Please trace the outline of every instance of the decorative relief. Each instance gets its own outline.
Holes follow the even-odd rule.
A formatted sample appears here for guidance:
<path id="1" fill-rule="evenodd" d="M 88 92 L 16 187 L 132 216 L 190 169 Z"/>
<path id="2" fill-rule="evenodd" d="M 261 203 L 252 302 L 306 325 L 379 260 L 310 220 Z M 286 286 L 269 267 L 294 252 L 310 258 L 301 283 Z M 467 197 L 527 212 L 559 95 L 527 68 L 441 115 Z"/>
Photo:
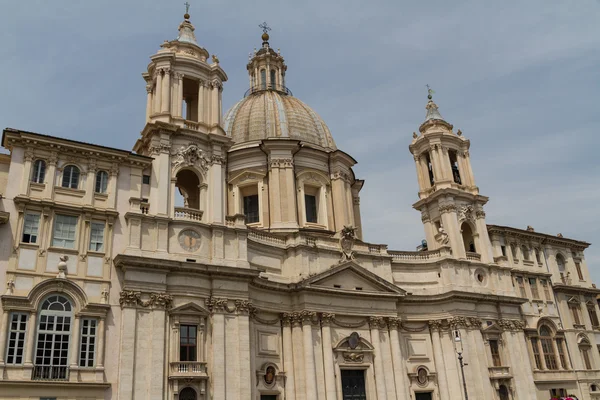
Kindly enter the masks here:
<path id="1" fill-rule="evenodd" d="M 364 358 L 364 353 L 349 352 L 345 352 L 344 351 L 343 356 L 344 361 L 351 363 L 362 363 Z"/>
<path id="2" fill-rule="evenodd" d="M 525 325 L 523 321 L 519 320 L 509 320 L 501 319 L 497 321 L 497 325 L 503 329 L 503 330 L 512 331 L 519 331 L 524 329 Z"/>
<path id="3" fill-rule="evenodd" d="M 431 320 L 427 322 L 431 331 L 441 331 L 443 326 L 443 321 L 441 320 Z"/>
<path id="4" fill-rule="evenodd" d="M 12 295 L 14 290 L 15 284 L 15 283 L 13 279 L 9 279 L 7 282 L 6 287 L 7 285 L 6 295 Z"/>
<path id="5" fill-rule="evenodd" d="M 460 208 L 458 212 L 458 218 L 459 222 L 465 221 L 474 221 L 473 206 L 471 205 L 467 205 L 460 207 Z"/>
<path id="6" fill-rule="evenodd" d="M 430 221 L 430 217 L 428 212 L 426 211 L 428 210 L 422 210 L 421 213 L 421 219 L 423 223 Z"/>
<path id="7" fill-rule="evenodd" d="M 211 164 L 216 165 L 224 165 L 226 162 L 226 158 L 222 156 L 218 155 L 212 155 L 211 160 Z"/>
<path id="8" fill-rule="evenodd" d="M 322 313 L 320 317 L 320 318 L 322 325 L 328 325 L 334 320 L 335 316 L 335 314 L 329 313 Z"/>
<path id="9" fill-rule="evenodd" d="M 155 308 L 162 308 L 167 309 L 171 307 L 172 303 L 172 296 L 166 293 L 157 293 L 153 292 L 149 293 L 149 299 L 144 301 L 142 298 L 142 293 L 140 292 L 124 290 L 120 294 L 119 302 L 122 308 L 127 306 L 132 307 L 140 306 L 146 308 L 150 307 Z"/>
<path id="10" fill-rule="evenodd" d="M 340 179 L 346 182 L 351 184 L 352 182 L 350 175 L 343 171 L 336 171 L 331 175 L 331 179 Z"/>
<path id="11" fill-rule="evenodd" d="M 28 147 L 25 151 L 24 157 L 25 161 L 32 161 L 34 157 L 34 152 L 32 148 Z"/>
<path id="12" fill-rule="evenodd" d="M 360 205 L 360 197 L 358 196 L 354 196 L 353 199 L 353 204 L 356 205 Z"/>
<path id="13" fill-rule="evenodd" d="M 225 298 L 217 298 L 212 296 L 208 298 L 207 298 L 205 302 L 205 303 L 207 307 L 211 313 L 218 312 L 223 312 L 228 311 L 229 313 L 229 310 L 227 306 L 229 301 Z"/>
<path id="14" fill-rule="evenodd" d="M 205 173 L 211 160 L 205 155 L 203 150 L 199 148 L 196 144 L 191 143 L 187 146 L 183 146 L 175 153 L 172 161 L 173 167 L 177 168 L 183 166 L 194 166 L 200 168 Z"/>
<path id="15" fill-rule="evenodd" d="M 453 329 L 460 328 L 473 329 L 477 329 L 481 328 L 481 319 L 474 317 L 465 317 L 460 316 L 454 317 L 448 320 L 449 324 Z"/>
<path id="16" fill-rule="evenodd" d="M 341 258 L 339 262 L 341 263 L 347 261 L 355 260 L 354 255 L 353 248 L 356 237 L 356 228 L 352 226 L 344 226 L 341 232 L 340 241 L 340 245 L 342 252 Z"/>
<path id="17" fill-rule="evenodd" d="M 255 310 L 251 302 L 247 300 L 235 300 L 234 305 L 235 303 L 236 310 L 238 313 L 243 314 L 249 314 L 253 312 Z"/>
<path id="18" fill-rule="evenodd" d="M 171 146 L 167 144 L 160 143 L 160 144 L 150 146 L 149 149 L 150 154 L 170 153 Z"/>
<path id="19" fill-rule="evenodd" d="M 369 326 L 372 329 L 377 329 L 385 327 L 386 325 L 384 321 L 383 317 L 372 316 L 368 318 Z"/>
<path id="20" fill-rule="evenodd" d="M 305 324 L 312 324 L 313 322 L 313 320 L 316 316 L 316 312 L 305 310 L 304 310 L 300 312 L 300 318 L 302 319 L 302 323 Z"/>
<path id="21" fill-rule="evenodd" d="M 290 158 L 271 158 L 269 162 L 270 169 L 271 168 L 291 168 L 293 165 L 293 160 Z"/>
<path id="22" fill-rule="evenodd" d="M 485 218 L 486 214 L 483 210 L 477 210 L 475 213 L 476 218 L 479 219 Z"/>
<path id="23" fill-rule="evenodd" d="M 456 212 L 457 210 L 456 206 L 453 204 L 447 204 L 445 205 L 441 205 L 439 208 L 440 213 L 443 213 Z"/>
<path id="24" fill-rule="evenodd" d="M 398 329 L 401 325 L 401 318 L 397 317 L 390 317 L 387 319 L 388 325 L 388 327 L 391 329 Z"/>

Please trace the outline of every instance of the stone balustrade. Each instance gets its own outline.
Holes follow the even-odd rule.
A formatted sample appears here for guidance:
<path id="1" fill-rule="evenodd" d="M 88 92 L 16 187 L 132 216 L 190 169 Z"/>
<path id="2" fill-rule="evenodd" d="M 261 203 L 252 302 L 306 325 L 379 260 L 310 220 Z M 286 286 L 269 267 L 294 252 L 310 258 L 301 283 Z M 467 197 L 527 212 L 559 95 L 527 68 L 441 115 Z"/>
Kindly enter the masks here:
<path id="1" fill-rule="evenodd" d="M 480 261 L 481 259 L 481 255 L 477 253 L 471 252 L 466 252 L 466 254 L 467 260 L 472 261 Z"/>
<path id="2" fill-rule="evenodd" d="M 203 211 L 199 210 L 182 207 L 175 207 L 174 214 L 175 219 L 182 220 L 201 221 L 202 219 Z"/>
<path id="3" fill-rule="evenodd" d="M 207 368 L 205 362 L 191 361 L 181 361 L 177 362 L 170 362 L 170 376 L 175 377 L 190 377 L 207 376 Z"/>

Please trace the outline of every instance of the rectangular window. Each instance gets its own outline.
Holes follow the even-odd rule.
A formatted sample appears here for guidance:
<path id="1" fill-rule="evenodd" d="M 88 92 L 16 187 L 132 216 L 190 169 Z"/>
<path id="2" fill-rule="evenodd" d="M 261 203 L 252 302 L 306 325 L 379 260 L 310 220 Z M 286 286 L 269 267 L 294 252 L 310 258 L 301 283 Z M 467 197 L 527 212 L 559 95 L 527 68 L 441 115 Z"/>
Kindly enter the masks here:
<path id="1" fill-rule="evenodd" d="M 246 223 L 255 223 L 259 222 L 259 198 L 257 193 L 252 195 L 244 196 L 243 201 L 244 214 L 246 218 Z"/>
<path id="2" fill-rule="evenodd" d="M 489 340 L 490 349 L 492 357 L 493 365 L 494 366 L 498 367 L 502 365 L 500 356 L 498 340 Z"/>
<path id="3" fill-rule="evenodd" d="M 592 367 L 589 352 L 589 348 L 583 348 L 582 347 L 581 352 L 585 367 L 585 369 L 590 370 L 592 369 Z"/>
<path id="4" fill-rule="evenodd" d="M 10 323 L 8 330 L 7 350 L 6 357 L 6 363 L 12 365 L 18 365 L 23 363 L 24 347 L 26 335 L 27 321 L 28 317 L 27 314 L 21 313 L 11 313 Z"/>
<path id="5" fill-rule="evenodd" d="M 75 249 L 75 236 L 78 218 L 74 216 L 64 215 L 56 215 L 55 218 L 53 235 L 52 246 L 71 249 Z"/>
<path id="6" fill-rule="evenodd" d="M 566 359 L 563 344 L 564 346 L 563 339 L 561 338 L 556 338 L 555 340 L 557 345 L 560 362 L 563 369 L 567 369 Z"/>
<path id="7" fill-rule="evenodd" d="M 24 222 L 22 240 L 23 243 L 37 243 L 39 227 L 39 223 L 40 215 L 32 213 L 26 213 L 24 218 Z"/>
<path id="8" fill-rule="evenodd" d="M 522 277 L 516 277 L 517 282 L 519 289 L 519 293 L 521 297 L 526 298 L 527 298 L 527 295 L 525 290 L 524 281 Z"/>
<path id="9" fill-rule="evenodd" d="M 541 338 L 540 342 L 541 342 L 543 354 L 547 369 L 552 370 L 556 370 L 558 369 L 555 355 L 552 342 L 552 339 Z"/>
<path id="10" fill-rule="evenodd" d="M 579 313 L 579 306 L 575 304 L 570 304 L 569 307 L 572 317 L 574 326 L 575 325 L 581 325 L 581 319 Z"/>
<path id="11" fill-rule="evenodd" d="M 501 245 L 501 250 L 502 256 L 506 256 L 506 247 L 503 245 Z"/>
<path id="12" fill-rule="evenodd" d="M 593 327 L 597 327 L 600 326 L 600 325 L 596 311 L 595 307 L 593 305 L 589 305 L 587 308 L 591 323 Z"/>
<path id="13" fill-rule="evenodd" d="M 541 364 L 541 359 L 539 351 L 538 343 L 538 339 L 536 338 L 531 338 L 531 342 L 532 350 L 534 356 L 535 364 L 537 369 L 542 369 Z"/>
<path id="14" fill-rule="evenodd" d="M 533 299 L 539 299 L 539 293 L 536 278 L 529 278 L 528 280 L 530 287 Z"/>
<path id="15" fill-rule="evenodd" d="M 93 367 L 95 359 L 95 353 L 97 330 L 97 320 L 85 318 L 86 319 L 82 319 L 81 338 L 81 342 L 79 358 L 79 367 Z"/>
<path id="16" fill-rule="evenodd" d="M 197 361 L 197 326 L 193 325 L 180 325 L 180 361 Z"/>
<path id="17" fill-rule="evenodd" d="M 584 279 L 580 263 L 579 262 L 575 262 L 575 265 L 579 280 L 583 281 Z"/>
<path id="18" fill-rule="evenodd" d="M 551 389 L 550 392 L 551 397 L 564 397 L 568 394 L 567 393 L 565 389 Z"/>
<path id="19" fill-rule="evenodd" d="M 318 221 L 317 199 L 315 195 L 305 194 L 305 203 L 306 221 L 310 223 L 317 223 Z"/>
<path id="20" fill-rule="evenodd" d="M 91 222 L 91 229 L 89 249 L 90 251 L 94 251 L 101 252 L 105 250 L 103 244 L 104 240 L 104 236 L 105 222 Z"/>
<path id="21" fill-rule="evenodd" d="M 511 244 L 511 250 L 512 256 L 514 260 L 517 260 L 517 253 L 516 246 L 513 244 Z"/>
<path id="22" fill-rule="evenodd" d="M 143 178 L 142 183 L 145 184 L 149 185 L 150 183 L 150 177 L 151 179 L 150 175 L 143 175 Z"/>
<path id="23" fill-rule="evenodd" d="M 540 282 L 542 286 L 544 294 L 545 300 L 550 301 L 552 301 L 550 294 L 549 288 L 548 281 L 544 279 L 543 278 Z"/>
<path id="24" fill-rule="evenodd" d="M 344 400 L 367 400 L 366 394 L 365 377 L 364 370 L 341 370 L 342 398 Z"/>

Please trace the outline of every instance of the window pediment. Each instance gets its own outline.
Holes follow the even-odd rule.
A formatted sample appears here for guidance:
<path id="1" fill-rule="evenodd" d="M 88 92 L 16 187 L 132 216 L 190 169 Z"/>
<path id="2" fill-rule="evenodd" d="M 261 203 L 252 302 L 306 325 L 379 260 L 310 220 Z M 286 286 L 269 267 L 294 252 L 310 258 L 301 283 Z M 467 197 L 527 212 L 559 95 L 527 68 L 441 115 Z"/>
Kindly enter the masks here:
<path id="1" fill-rule="evenodd" d="M 170 315 L 177 315 L 182 316 L 184 315 L 208 317 L 210 314 L 208 310 L 201 306 L 195 303 L 189 302 L 191 303 L 186 303 L 176 307 L 172 308 L 169 312 Z"/>

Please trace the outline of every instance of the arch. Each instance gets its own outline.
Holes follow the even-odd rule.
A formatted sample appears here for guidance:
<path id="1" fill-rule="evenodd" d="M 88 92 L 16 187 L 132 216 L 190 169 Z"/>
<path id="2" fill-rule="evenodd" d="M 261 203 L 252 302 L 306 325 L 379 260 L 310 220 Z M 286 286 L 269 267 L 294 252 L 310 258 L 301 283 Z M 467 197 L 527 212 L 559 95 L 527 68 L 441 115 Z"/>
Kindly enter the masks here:
<path id="1" fill-rule="evenodd" d="M 577 341 L 578 345 L 583 346 L 591 346 L 591 343 L 589 339 L 586 334 L 582 333 L 580 333 L 577 337 Z"/>
<path id="2" fill-rule="evenodd" d="M 338 342 L 335 347 L 334 345 L 334 350 L 341 349 L 345 349 L 350 347 L 349 341 L 351 337 L 351 335 L 350 335 L 338 341 Z M 364 349 L 372 351 L 373 349 L 374 351 L 374 346 L 368 341 L 361 336 L 359 336 L 358 339 L 358 345 L 360 346 L 364 346 Z M 355 347 L 358 348 L 358 346 Z"/>
<path id="3" fill-rule="evenodd" d="M 109 175 L 106 171 L 102 170 L 101 170 L 96 173 L 95 184 L 95 192 L 97 193 L 101 193 L 103 194 L 107 192 L 108 184 L 108 179 Z"/>
<path id="4" fill-rule="evenodd" d="M 264 68 L 260 70 L 261 89 L 266 89 L 267 87 L 267 82 L 266 71 Z"/>
<path id="5" fill-rule="evenodd" d="M 67 280 L 58 278 L 53 278 L 41 282 L 32 288 L 28 296 L 28 299 L 32 307 L 36 310 L 40 308 L 43 300 L 54 293 L 62 295 L 66 297 L 74 303 L 74 311 L 78 312 L 85 308 L 88 303 L 87 296 L 81 287 Z"/>
<path id="6" fill-rule="evenodd" d="M 67 188 L 78 189 L 79 185 L 80 178 L 81 172 L 80 168 L 76 165 L 72 164 L 68 164 L 62 168 L 62 175 L 61 186 Z"/>
<path id="7" fill-rule="evenodd" d="M 464 246 L 466 252 L 471 252 L 476 253 L 477 249 L 475 243 L 475 239 L 474 235 L 475 231 L 471 225 L 468 221 L 464 221 L 461 226 L 461 230 Z"/>
<path id="8" fill-rule="evenodd" d="M 270 87 L 272 88 L 276 88 L 277 83 L 276 80 L 276 73 L 275 69 L 271 69 L 270 72 Z"/>
<path id="9" fill-rule="evenodd" d="M 45 160 L 40 159 L 36 159 L 33 165 L 33 170 L 32 174 L 31 181 L 35 183 L 43 183 L 45 178 L 46 164 Z"/>
<path id="10" fill-rule="evenodd" d="M 191 168 L 181 168 L 175 175 L 175 186 L 178 190 L 181 197 L 181 201 L 183 202 L 182 207 L 189 208 L 200 210 L 200 194 L 201 178 L 195 170 Z"/>
<path id="11" fill-rule="evenodd" d="M 324 172 L 317 170 L 312 169 L 310 170 L 305 170 L 301 172 L 296 175 L 296 179 L 300 182 L 309 181 L 313 181 L 322 185 L 329 185 L 330 181 L 329 177 Z"/>
<path id="12" fill-rule="evenodd" d="M 193 388 L 189 387 L 184 387 L 179 393 L 179 400 L 195 400 L 197 399 L 197 395 L 196 391 Z"/>
<path id="13" fill-rule="evenodd" d="M 506 385 L 502 384 L 499 387 L 498 391 L 500 400 L 508 400 L 510 399 L 509 395 L 509 391 Z"/>
<path id="14" fill-rule="evenodd" d="M 540 329 L 540 328 L 545 325 L 549 327 L 551 330 L 551 332 L 555 333 L 558 331 L 558 327 L 550 318 L 546 317 L 541 317 L 538 322 L 537 327 L 538 333 Z"/>

